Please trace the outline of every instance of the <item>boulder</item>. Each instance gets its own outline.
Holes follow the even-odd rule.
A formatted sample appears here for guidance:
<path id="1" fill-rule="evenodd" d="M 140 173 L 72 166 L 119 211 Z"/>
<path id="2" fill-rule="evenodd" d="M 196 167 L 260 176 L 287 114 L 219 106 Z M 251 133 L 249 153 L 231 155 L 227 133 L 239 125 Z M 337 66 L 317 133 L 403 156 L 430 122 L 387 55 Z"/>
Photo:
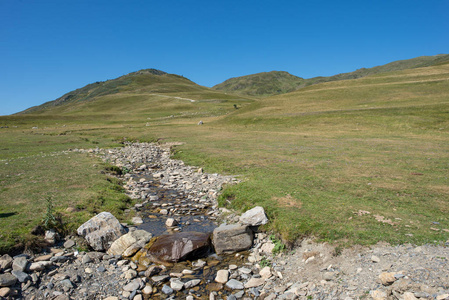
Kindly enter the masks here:
<path id="1" fill-rule="evenodd" d="M 210 234 L 197 232 L 177 232 L 177 233 L 166 235 L 161 235 L 151 242 L 151 244 L 143 255 L 138 259 L 141 260 L 149 259 L 154 262 L 163 264 L 172 263 L 185 260 L 193 260 L 200 257 L 203 257 L 210 253 Z"/>
<path id="2" fill-rule="evenodd" d="M 0 274 L 0 287 L 6 287 L 14 285 L 17 281 L 17 278 L 13 275 L 11 273 L 7 273 L 5 274 Z"/>
<path id="3" fill-rule="evenodd" d="M 78 235 L 83 236 L 92 248 L 97 251 L 103 251 L 109 249 L 110 245 L 117 239 L 121 236 L 126 233 L 125 229 L 120 223 L 111 213 L 107 212 L 102 212 L 92 218 L 77 229 Z"/>
<path id="4" fill-rule="evenodd" d="M 257 206 L 247 211 L 243 214 L 240 217 L 239 222 L 245 225 L 252 226 L 257 226 L 266 224 L 268 221 L 268 219 L 265 214 L 264 208 L 259 206 Z"/>
<path id="5" fill-rule="evenodd" d="M 28 264 L 29 264 L 27 258 L 23 256 L 21 256 L 14 259 L 13 262 L 12 266 L 13 270 L 24 272 L 27 268 Z"/>
<path id="6" fill-rule="evenodd" d="M 134 254 L 148 243 L 152 237 L 152 234 L 146 231 L 142 230 L 136 230 L 123 235 L 121 237 L 114 241 L 108 250 L 107 253 L 111 255 L 117 255 L 130 256 L 134 255 Z"/>
<path id="7" fill-rule="evenodd" d="M 217 254 L 225 253 L 231 253 L 240 251 L 248 249 L 252 246 L 253 238 L 253 233 L 249 227 L 244 225 L 232 224 L 234 225 L 224 225 L 217 228 L 213 231 L 213 240 L 212 240 L 215 250 Z"/>
<path id="8" fill-rule="evenodd" d="M 30 276 L 26 273 L 22 271 L 16 270 L 14 270 L 10 273 L 15 277 L 16 277 L 18 281 L 22 283 L 28 281 L 30 278 Z"/>
<path id="9" fill-rule="evenodd" d="M 7 254 L 6 254 L 0 257 L 0 271 L 3 270 L 10 268 L 12 265 L 13 261 L 12 257 Z"/>

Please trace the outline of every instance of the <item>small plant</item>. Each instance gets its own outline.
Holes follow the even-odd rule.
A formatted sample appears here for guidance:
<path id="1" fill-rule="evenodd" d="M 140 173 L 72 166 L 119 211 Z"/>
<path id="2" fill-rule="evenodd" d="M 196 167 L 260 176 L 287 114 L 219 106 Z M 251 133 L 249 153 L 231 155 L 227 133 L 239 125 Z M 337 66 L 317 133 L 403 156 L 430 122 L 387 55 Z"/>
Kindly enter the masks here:
<path id="1" fill-rule="evenodd" d="M 273 234 L 269 236 L 269 239 L 274 243 L 274 247 L 271 254 L 276 255 L 284 251 L 286 248 L 285 244 L 283 244 L 281 240 L 277 239 L 275 235 Z"/>
<path id="2" fill-rule="evenodd" d="M 271 267 L 271 263 L 264 255 L 259 263 L 260 267 L 263 268 L 268 266 Z"/>
<path id="3" fill-rule="evenodd" d="M 53 201 L 51 196 L 47 196 L 46 199 L 46 212 L 42 221 L 45 229 L 49 229 L 57 227 L 58 223 L 58 222 L 54 214 L 54 210 Z"/>
<path id="4" fill-rule="evenodd" d="M 334 257 L 335 256 L 338 256 L 342 254 L 343 250 L 343 247 L 341 245 L 337 245 L 339 246 L 336 246 L 333 252 Z"/>

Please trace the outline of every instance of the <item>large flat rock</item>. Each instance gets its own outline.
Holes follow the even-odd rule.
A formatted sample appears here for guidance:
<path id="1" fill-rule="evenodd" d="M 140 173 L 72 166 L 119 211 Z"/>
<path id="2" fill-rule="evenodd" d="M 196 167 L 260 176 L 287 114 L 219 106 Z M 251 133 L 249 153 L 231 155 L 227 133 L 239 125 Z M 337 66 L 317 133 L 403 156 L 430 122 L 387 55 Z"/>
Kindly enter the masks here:
<path id="1" fill-rule="evenodd" d="M 203 257 L 209 253 L 211 249 L 210 234 L 197 232 L 180 232 L 167 235 L 162 235 L 156 238 L 156 240 L 151 242 L 151 246 L 147 249 L 145 254 L 140 258 L 145 259 L 149 259 L 154 262 L 159 263 L 172 263 L 187 260 L 192 260 Z"/>
<path id="2" fill-rule="evenodd" d="M 114 241 L 127 232 L 125 229 L 120 223 L 111 213 L 107 212 L 102 212 L 80 226 L 77 230 L 78 235 L 83 236 L 92 248 L 97 251 L 104 251 L 108 249 Z"/>
<path id="3" fill-rule="evenodd" d="M 257 226 L 266 224 L 268 221 L 268 219 L 265 213 L 264 208 L 260 206 L 257 206 L 247 211 L 243 214 L 241 216 L 239 220 L 239 222 L 245 225 L 252 226 Z"/>
<path id="4" fill-rule="evenodd" d="M 216 253 L 220 254 L 223 253 L 231 253 L 245 250 L 249 249 L 252 245 L 253 241 L 253 233 L 251 229 L 245 225 L 234 224 L 230 225 L 226 225 L 216 228 L 213 232 L 213 238 L 212 240 Z"/>
<path id="5" fill-rule="evenodd" d="M 112 243 L 111 247 L 106 251 L 111 255 L 116 255 L 131 256 L 134 254 L 148 243 L 152 237 L 152 234 L 146 231 L 142 230 L 135 230 L 123 235 Z"/>

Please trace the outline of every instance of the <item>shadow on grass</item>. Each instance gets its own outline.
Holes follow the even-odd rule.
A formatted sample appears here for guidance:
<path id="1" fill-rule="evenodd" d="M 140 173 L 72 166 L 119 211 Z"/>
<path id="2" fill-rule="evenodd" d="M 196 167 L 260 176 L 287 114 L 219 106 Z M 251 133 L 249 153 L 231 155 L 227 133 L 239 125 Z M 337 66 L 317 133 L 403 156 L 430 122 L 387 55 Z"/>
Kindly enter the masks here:
<path id="1" fill-rule="evenodd" d="M 0 218 L 6 218 L 17 214 L 17 212 L 12 212 L 8 213 L 0 213 Z"/>

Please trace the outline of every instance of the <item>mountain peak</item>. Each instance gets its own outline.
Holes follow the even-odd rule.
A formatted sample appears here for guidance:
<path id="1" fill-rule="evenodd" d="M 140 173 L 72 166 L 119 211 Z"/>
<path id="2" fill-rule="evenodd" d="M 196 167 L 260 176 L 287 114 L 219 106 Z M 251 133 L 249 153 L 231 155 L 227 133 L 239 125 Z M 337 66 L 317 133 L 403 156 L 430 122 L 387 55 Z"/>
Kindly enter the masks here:
<path id="1" fill-rule="evenodd" d="M 143 75 L 148 74 L 160 76 L 168 74 L 168 73 L 165 72 L 157 69 L 149 68 L 151 69 L 144 69 L 134 72 L 130 73 L 124 76 L 135 75 Z"/>

